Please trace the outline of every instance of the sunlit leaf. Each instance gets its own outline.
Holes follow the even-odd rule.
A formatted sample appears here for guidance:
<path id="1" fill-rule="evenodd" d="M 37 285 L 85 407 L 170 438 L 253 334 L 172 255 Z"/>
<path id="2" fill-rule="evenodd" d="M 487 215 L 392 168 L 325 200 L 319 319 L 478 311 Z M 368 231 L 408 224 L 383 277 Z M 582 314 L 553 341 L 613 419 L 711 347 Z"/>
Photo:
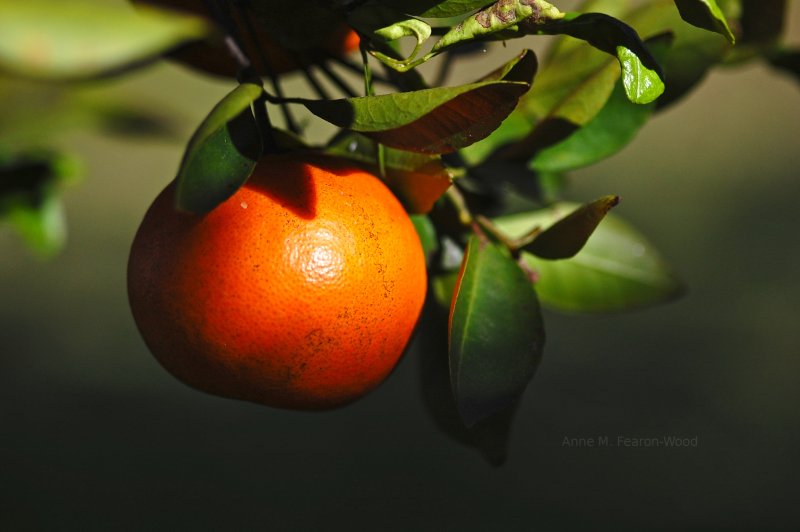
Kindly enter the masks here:
<path id="1" fill-rule="evenodd" d="M 518 106 L 499 128 L 484 140 L 464 149 L 463 154 L 468 163 L 477 164 L 493 154 L 493 159 L 527 160 L 541 150 L 564 140 L 595 117 L 607 102 L 621 73 L 619 62 L 612 56 L 569 36 L 560 39 L 545 65 L 537 75 L 536 82 L 530 91 L 522 97 Z M 612 45 L 610 40 L 606 48 Z"/>
<path id="2" fill-rule="evenodd" d="M 449 327 L 449 343 L 451 384 L 459 412 L 465 424 L 469 426 L 509 408 L 517 402 L 534 373 L 541 358 L 544 341 L 544 330 L 537 297 L 530 280 L 516 263 L 495 245 L 481 242 L 473 236 L 469 243 L 453 298 Z"/>
<path id="3" fill-rule="evenodd" d="M 538 275 L 535 286 L 540 299 L 544 305 L 561 311 L 578 312 L 607 312 L 624 310 L 662 303 L 679 296 L 683 289 L 682 285 L 655 248 L 646 238 L 617 216 L 609 213 L 599 225 L 580 252 L 570 259 L 551 261 L 523 252 L 523 259 Z M 495 224 L 511 236 L 522 236 L 534 225 L 546 227 L 578 208 L 577 204 L 562 203 L 540 211 L 516 214 L 495 219 Z"/>
<path id="4" fill-rule="evenodd" d="M 536 28 L 536 33 L 555 34 L 563 34 L 584 40 L 600 50 L 617 57 L 621 68 L 626 93 L 632 102 L 640 104 L 650 103 L 660 96 L 664 89 L 664 77 L 661 67 L 642 42 L 635 30 L 620 20 L 601 13 L 589 13 L 579 15 L 571 14 L 561 20 L 546 23 Z"/>
<path id="5" fill-rule="evenodd" d="M 500 0 L 471 16 L 454 26 L 434 45 L 432 52 L 437 53 L 458 44 L 488 37 L 494 34 L 505 37 L 503 31 L 511 28 L 516 29 L 523 21 L 538 24 L 548 21 L 559 20 L 565 16 L 557 8 L 547 2 L 540 0 Z"/>
<path id="6" fill-rule="evenodd" d="M 583 127 L 577 130 L 565 140 L 555 145 L 545 148 L 537 153 L 531 161 L 531 167 L 538 172 L 562 172 L 587 166 L 612 155 L 629 143 L 651 115 L 655 104 L 639 105 L 631 103 L 627 98 L 620 83 L 616 88 L 600 112 Z"/>
<path id="7" fill-rule="evenodd" d="M 657 107 L 661 109 L 681 98 L 700 82 L 711 67 L 719 62 L 731 48 L 729 43 L 717 34 L 699 29 L 684 22 L 676 9 L 672 0 L 654 0 L 643 5 L 626 16 L 625 20 L 644 37 L 650 37 L 669 31 L 674 35 L 673 42 L 665 58 L 661 62 L 665 74 L 666 84 L 665 93 L 657 100 Z"/>
<path id="8" fill-rule="evenodd" d="M 716 32 L 722 35 L 732 44 L 735 42 L 735 38 L 723 13 L 715 0 L 674 0 L 682 18 L 687 22 L 700 28 Z"/>
<path id="9" fill-rule="evenodd" d="M 453 87 L 442 87 L 409 92 L 334 100 L 296 100 L 318 116 L 340 127 L 363 133 L 378 142 L 394 148 L 433 154 L 450 152 L 484 138 L 513 110 L 519 97 L 528 90 L 537 66 L 535 55 L 529 51 L 525 51 L 501 69 L 501 74 L 489 80 Z"/>
<path id="10" fill-rule="evenodd" d="M 208 23 L 199 18 L 158 10 L 134 10 L 130 5 L 82 0 L 39 0 L 11 1 L 0 1 L 0 69 L 22 76 L 57 80 L 89 78 L 112 75 L 151 59 L 185 42 L 202 38 L 210 34 L 212 30 Z"/>
<path id="11" fill-rule="evenodd" d="M 655 103 L 641 105 L 631 103 L 619 81 L 614 90 L 599 113 L 587 123 L 561 142 L 538 151 L 530 162 L 530 167 L 540 173 L 559 173 L 593 164 L 617 152 L 629 143 L 651 115 L 655 108 Z M 645 42 L 659 60 L 666 56 L 671 39 L 670 33 Z"/>
<path id="12" fill-rule="evenodd" d="M 235 193 L 251 174 L 261 153 L 262 147 L 260 134 L 250 106 L 262 94 L 262 88 L 254 84 L 241 84 L 218 103 L 198 128 L 189 143 L 178 174 L 176 201 L 180 209 L 199 214 L 207 212 Z"/>

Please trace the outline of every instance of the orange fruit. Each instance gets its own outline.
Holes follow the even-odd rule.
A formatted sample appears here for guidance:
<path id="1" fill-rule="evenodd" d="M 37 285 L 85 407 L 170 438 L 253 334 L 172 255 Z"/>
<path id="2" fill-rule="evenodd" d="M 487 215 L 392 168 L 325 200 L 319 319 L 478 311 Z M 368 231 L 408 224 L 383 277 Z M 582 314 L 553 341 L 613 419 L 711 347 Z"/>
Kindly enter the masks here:
<path id="1" fill-rule="evenodd" d="M 406 211 L 377 177 L 337 160 L 323 157 L 301 159 L 296 155 L 274 155 L 263 158 L 246 184 L 210 213 L 200 216 L 177 211 L 174 206 L 174 181 L 159 195 L 146 214 L 133 242 L 128 269 L 129 302 L 139 331 L 157 360 L 173 375 L 193 387 L 217 395 L 286 408 L 321 409 L 347 404 L 368 392 L 387 377 L 403 353 L 419 318 L 426 292 L 426 268 L 420 241 Z"/>
<path id="2" fill-rule="evenodd" d="M 358 49 L 360 41 L 357 33 L 343 23 L 332 23 L 332 29 L 322 34 L 307 35 L 307 39 L 310 44 L 296 50 L 290 50 L 280 45 L 276 38 L 260 27 L 258 17 L 251 14 L 251 24 L 256 33 L 251 33 L 239 10 L 235 8 L 232 12 L 233 21 L 245 55 L 250 59 L 256 72 L 263 77 L 269 74 L 282 74 L 301 69 L 304 63 L 311 64 L 323 61 L 329 56 L 344 56 Z M 238 69 L 237 64 L 224 44 L 220 42 L 197 42 L 185 46 L 171 54 L 173 58 L 196 69 L 219 76 L 235 77 Z M 211 15 L 204 0 L 130 0 L 136 5 L 145 6 L 149 5 L 186 12 L 211 19 Z"/>

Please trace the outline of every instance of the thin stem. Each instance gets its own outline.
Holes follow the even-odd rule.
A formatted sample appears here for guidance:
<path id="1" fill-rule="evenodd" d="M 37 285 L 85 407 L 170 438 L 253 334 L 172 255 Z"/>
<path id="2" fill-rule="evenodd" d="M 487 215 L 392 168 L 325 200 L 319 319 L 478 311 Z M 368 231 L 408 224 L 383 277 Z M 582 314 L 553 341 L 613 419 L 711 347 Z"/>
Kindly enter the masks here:
<path id="1" fill-rule="evenodd" d="M 374 96 L 375 92 L 374 87 L 374 80 L 372 70 L 369 63 L 369 57 L 363 39 L 360 45 L 360 49 L 363 65 L 364 86 L 365 96 Z M 377 143 L 376 161 L 379 171 L 380 177 L 385 178 L 386 176 L 386 149 L 384 145 L 380 143 Z"/>
<path id="2" fill-rule="evenodd" d="M 365 45 L 362 40 L 359 47 L 362 60 L 362 70 L 364 82 L 364 90 L 366 96 L 374 96 L 373 75 L 369 62 L 369 56 Z"/>
<path id="3" fill-rule="evenodd" d="M 456 211 L 460 223 L 465 226 L 472 226 L 474 219 L 467 205 L 466 201 L 458 187 L 452 184 L 445 193 L 445 196 L 450 202 Z"/>
<path id="4" fill-rule="evenodd" d="M 347 69 L 362 76 L 363 72 L 363 65 L 356 64 L 350 61 L 345 58 L 337 56 L 331 56 L 330 59 Z M 391 81 L 387 78 L 379 75 L 379 74 L 374 73 L 372 74 L 374 82 L 377 82 L 389 85 L 393 85 Z"/>
<path id="5" fill-rule="evenodd" d="M 218 3 L 212 0 L 205 0 L 206 6 L 214 16 L 227 31 L 223 41 L 227 49 L 237 64 L 237 82 L 242 83 L 252 83 L 262 87 L 262 93 L 253 104 L 253 109 L 256 122 L 263 144 L 262 149 L 263 153 L 271 153 L 277 151 L 277 144 L 272 133 L 272 125 L 266 109 L 266 95 L 263 89 L 263 83 L 254 71 L 252 63 L 242 49 L 240 42 L 240 37 L 236 32 L 236 27 L 229 11 L 220 9 Z"/>
<path id="6" fill-rule="evenodd" d="M 278 77 L 271 66 L 257 38 L 257 34 L 251 20 L 250 14 L 247 7 L 248 4 L 240 2 L 233 2 L 236 7 L 239 16 L 244 22 L 245 29 L 250 36 L 254 43 L 262 69 L 266 73 L 275 92 L 278 98 L 283 98 L 283 91 Z M 295 134 L 300 134 L 301 130 L 294 119 L 287 105 L 281 103 L 280 107 L 287 129 Z"/>

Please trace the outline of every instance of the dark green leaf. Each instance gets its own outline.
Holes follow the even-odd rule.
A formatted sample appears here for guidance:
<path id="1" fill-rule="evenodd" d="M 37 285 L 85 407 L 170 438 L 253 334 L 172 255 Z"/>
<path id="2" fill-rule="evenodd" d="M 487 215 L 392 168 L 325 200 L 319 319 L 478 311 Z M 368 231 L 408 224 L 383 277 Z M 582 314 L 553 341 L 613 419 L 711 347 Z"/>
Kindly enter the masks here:
<path id="1" fill-rule="evenodd" d="M 665 263 L 659 253 L 649 241 L 620 218 L 612 214 L 608 214 L 579 253 L 570 259 L 553 261 L 539 258 L 523 252 L 523 259 L 539 275 L 535 287 L 543 304 L 558 310 L 573 312 L 606 312 L 630 309 L 660 303 L 677 297 L 682 291 L 682 285 Z M 503 231 L 514 237 L 522 236 L 535 225 L 546 227 L 578 208 L 577 204 L 562 203 L 541 211 L 513 215 L 495 219 L 495 224 Z"/>
<path id="2" fill-rule="evenodd" d="M 544 330 L 536 293 L 529 279 L 519 266 L 496 245 L 481 242 L 474 235 L 468 245 L 459 279 L 454 292 L 449 328 L 450 371 L 452 389 L 462 420 L 469 426 L 509 408 L 517 402 L 534 373 L 541 358 L 544 341 Z"/>
<path id="3" fill-rule="evenodd" d="M 732 44 L 735 42 L 735 38 L 724 15 L 715 0 L 674 0 L 682 18 L 688 23 L 700 28 L 716 32 L 722 35 Z"/>
<path id="4" fill-rule="evenodd" d="M 447 330 L 449 299 L 445 305 L 439 306 L 429 297 L 426 302 L 420 322 L 420 328 L 417 338 L 419 348 L 415 350 L 419 357 L 420 389 L 426 410 L 438 428 L 453 439 L 463 444 L 477 449 L 492 466 L 499 466 L 503 464 L 507 456 L 508 438 L 513 418 L 517 409 L 513 406 L 470 427 L 465 427 L 458 410 L 452 391 L 448 359 Z"/>
<path id="5" fill-rule="evenodd" d="M 399 149 L 434 154 L 450 152 L 482 139 L 495 129 L 514 108 L 520 96 L 528 90 L 537 66 L 535 55 L 529 51 L 525 51 L 501 69 L 500 74 L 488 80 L 455 87 L 443 87 L 409 92 L 335 100 L 297 100 L 318 116 L 340 127 L 363 133 L 378 142 Z"/>
<path id="6" fill-rule="evenodd" d="M 251 174 L 261 154 L 262 146 L 258 128 L 250 106 L 262 95 L 262 88 L 254 84 L 241 84 L 218 103 L 196 131 L 189 143 L 178 174 L 176 201 L 178 208 L 198 214 L 206 213 L 235 193 Z"/>
<path id="7" fill-rule="evenodd" d="M 605 196 L 595 201 L 581 206 L 543 231 L 529 244 L 522 249 L 539 257 L 552 260 L 569 258 L 575 255 L 581 250 L 604 217 L 615 206 L 619 203 L 619 196 Z"/>
<path id="8" fill-rule="evenodd" d="M 152 10 L 134 10 L 131 6 L 81 0 L 66 1 L 56 0 L 22 0 L 0 2 L 0 69 L 22 76 L 59 80 L 92 78 L 114 74 L 153 58 L 185 42 L 202 38 L 212 33 L 211 27 L 201 19 L 172 12 Z"/>

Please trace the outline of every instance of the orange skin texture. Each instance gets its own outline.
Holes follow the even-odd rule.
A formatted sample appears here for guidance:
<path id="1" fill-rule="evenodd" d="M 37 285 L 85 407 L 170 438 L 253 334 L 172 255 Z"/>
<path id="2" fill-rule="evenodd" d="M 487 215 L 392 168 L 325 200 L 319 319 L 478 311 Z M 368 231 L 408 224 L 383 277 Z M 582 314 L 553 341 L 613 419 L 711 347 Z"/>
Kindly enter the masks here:
<path id="1" fill-rule="evenodd" d="M 349 403 L 373 389 L 388 376 L 406 348 L 418 320 L 426 294 L 426 266 L 420 242 L 408 215 L 390 191 L 374 176 L 333 159 L 288 156 L 265 156 L 247 183 L 230 198 L 203 217 L 174 210 L 174 181 L 159 195 L 146 214 L 133 243 L 128 268 L 129 303 L 138 328 L 152 354 L 170 373 L 190 386 L 217 395 L 278 407 L 298 409 L 328 409 Z"/>
<path id="2" fill-rule="evenodd" d="M 360 40 L 357 33 L 343 24 L 339 25 L 317 46 L 294 52 L 285 49 L 277 43 L 264 31 L 257 31 L 252 36 L 239 11 L 234 11 L 233 18 L 241 38 L 243 50 L 252 63 L 257 73 L 262 76 L 273 74 L 284 74 L 303 68 L 304 64 L 313 64 L 323 61 L 329 56 L 344 56 L 359 49 Z M 171 54 L 174 59 L 201 71 L 223 77 L 236 77 L 238 66 L 223 43 L 197 42 L 185 46 Z M 202 0 L 130 0 L 137 5 L 154 5 L 159 7 L 183 11 L 211 19 L 211 16 Z"/>

